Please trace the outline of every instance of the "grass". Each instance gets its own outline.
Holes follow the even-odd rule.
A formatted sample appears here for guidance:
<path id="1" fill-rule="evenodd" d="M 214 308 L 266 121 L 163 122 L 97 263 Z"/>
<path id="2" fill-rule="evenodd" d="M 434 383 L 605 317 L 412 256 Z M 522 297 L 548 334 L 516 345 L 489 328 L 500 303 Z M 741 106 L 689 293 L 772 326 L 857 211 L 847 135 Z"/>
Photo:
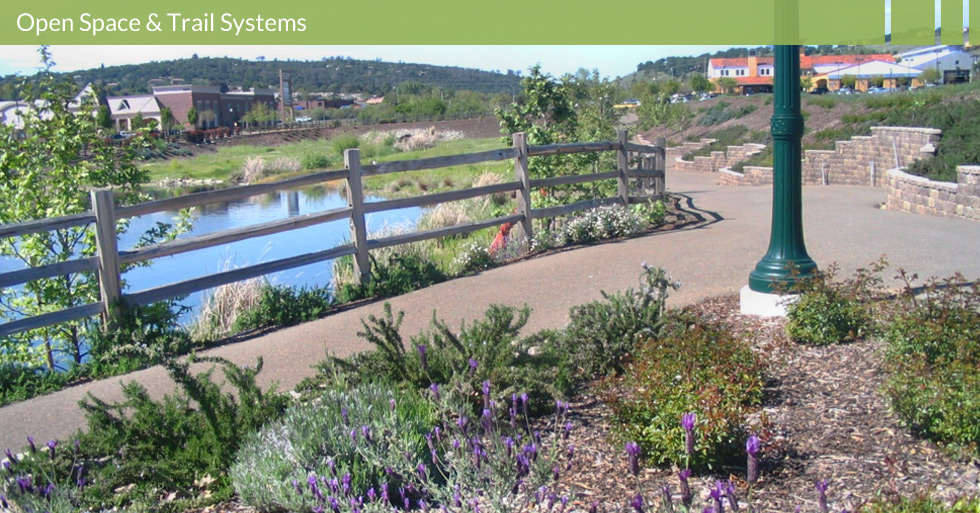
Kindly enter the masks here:
<path id="1" fill-rule="evenodd" d="M 336 150 L 346 145 L 333 143 L 331 139 L 318 141 L 305 141 L 272 147 L 243 145 L 233 146 L 220 146 L 215 152 L 202 154 L 192 158 L 153 162 L 145 165 L 153 182 L 169 179 L 213 179 L 226 181 L 238 174 L 248 160 L 261 156 L 267 163 L 282 158 L 289 158 L 309 161 L 311 155 L 325 156 L 331 169 L 343 169 L 343 155 Z M 475 179 L 487 171 L 506 176 L 513 171 L 509 160 L 369 177 L 363 183 L 368 194 L 390 197 L 400 197 L 453 190 L 470 186 Z M 379 156 L 370 159 L 362 157 L 362 161 L 386 162 L 436 157 L 484 151 L 504 147 L 499 138 L 462 139 L 443 142 L 434 148 L 385 154 L 379 150 Z M 296 172 L 278 174 L 267 180 L 276 180 L 311 172 L 307 169 Z"/>

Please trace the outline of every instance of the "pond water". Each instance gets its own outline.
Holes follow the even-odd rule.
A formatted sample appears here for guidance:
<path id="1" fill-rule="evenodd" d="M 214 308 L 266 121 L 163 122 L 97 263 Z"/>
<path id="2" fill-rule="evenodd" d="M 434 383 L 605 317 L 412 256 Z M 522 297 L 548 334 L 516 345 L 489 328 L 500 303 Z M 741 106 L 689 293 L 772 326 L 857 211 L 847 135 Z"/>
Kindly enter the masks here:
<path id="1" fill-rule="evenodd" d="M 350 238 L 349 220 L 343 219 L 337 221 L 156 259 L 150 267 L 133 269 L 123 275 L 127 292 L 134 292 L 231 269 L 327 249 L 346 243 Z M 306 188 L 298 190 L 280 191 L 247 198 L 243 200 L 205 205 L 193 210 L 193 230 L 182 237 L 194 236 L 334 209 L 347 206 L 346 199 L 336 191 L 322 188 Z M 295 286 L 330 286 L 332 261 L 325 261 L 265 276 L 271 283 Z M 421 209 L 409 208 L 366 215 L 369 233 L 394 225 L 415 226 Z M 131 249 L 143 233 L 158 222 L 173 223 L 176 212 L 161 212 L 132 219 L 130 230 L 119 239 L 119 250 Z M 181 317 L 185 324 L 194 318 L 206 293 L 200 291 L 181 302 L 194 310 Z M 0 258 L 0 272 L 23 268 L 20 262 Z M 383 198 L 368 197 L 365 201 L 378 201 Z"/>

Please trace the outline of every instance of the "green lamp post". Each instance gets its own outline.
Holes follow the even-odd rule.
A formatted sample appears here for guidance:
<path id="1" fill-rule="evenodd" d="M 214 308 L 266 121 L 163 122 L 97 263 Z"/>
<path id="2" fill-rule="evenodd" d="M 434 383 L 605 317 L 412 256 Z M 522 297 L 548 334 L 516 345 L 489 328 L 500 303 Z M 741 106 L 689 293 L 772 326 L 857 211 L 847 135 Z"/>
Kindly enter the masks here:
<path id="1" fill-rule="evenodd" d="M 771 231 L 768 251 L 749 275 L 749 288 L 754 292 L 771 293 L 776 284 L 791 285 L 799 279 L 812 276 L 816 271 L 817 265 L 808 255 L 804 241 L 802 211 L 802 184 L 801 139 L 803 134 L 804 122 L 800 109 L 801 104 L 799 79 L 800 73 L 799 45 L 776 45 L 774 63 L 774 111 L 771 121 L 771 132 L 774 142 L 773 198 Z"/>

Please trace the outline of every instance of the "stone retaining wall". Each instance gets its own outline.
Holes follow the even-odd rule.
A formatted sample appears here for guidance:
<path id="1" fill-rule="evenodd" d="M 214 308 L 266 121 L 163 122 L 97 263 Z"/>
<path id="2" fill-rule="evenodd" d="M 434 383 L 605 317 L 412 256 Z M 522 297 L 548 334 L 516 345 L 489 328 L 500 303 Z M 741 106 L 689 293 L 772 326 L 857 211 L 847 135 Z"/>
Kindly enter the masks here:
<path id="1" fill-rule="evenodd" d="M 961 218 L 980 221 L 980 166 L 957 166 L 957 183 L 931 181 L 926 178 L 910 175 L 898 169 L 887 170 L 887 185 L 888 193 L 886 205 L 888 209 L 930 215 Z"/>
<path id="2" fill-rule="evenodd" d="M 724 169 L 720 170 L 720 177 L 719 184 L 727 186 L 753 186 L 772 185 L 773 181 L 773 168 L 769 167 L 753 166 L 745 166 L 742 172 L 737 172 L 730 169 Z"/>
<path id="3" fill-rule="evenodd" d="M 936 129 L 908 127 L 871 127 L 872 136 L 855 136 L 847 141 L 837 141 L 835 150 L 805 150 L 802 165 L 803 184 L 850 185 L 871 185 L 884 187 L 888 184 L 887 169 L 909 166 L 914 161 L 933 156 L 942 131 Z M 725 185 L 760 185 L 771 184 L 771 168 L 758 168 L 751 174 L 733 172 L 722 178 L 721 183 Z M 761 177 L 767 173 L 763 169 L 768 169 L 769 180 Z"/>
<path id="4" fill-rule="evenodd" d="M 675 159 L 675 169 L 685 171 L 713 172 L 722 170 L 745 160 L 751 156 L 763 150 L 765 145 L 749 143 L 741 146 L 728 146 L 725 151 L 712 151 L 709 156 L 695 156 L 692 161 L 686 161 L 679 157 Z"/>
<path id="5" fill-rule="evenodd" d="M 686 154 L 690 153 L 717 141 L 714 139 L 701 138 L 698 142 L 685 141 L 681 145 L 668 147 L 666 150 L 666 158 L 669 160 L 675 160 Z"/>

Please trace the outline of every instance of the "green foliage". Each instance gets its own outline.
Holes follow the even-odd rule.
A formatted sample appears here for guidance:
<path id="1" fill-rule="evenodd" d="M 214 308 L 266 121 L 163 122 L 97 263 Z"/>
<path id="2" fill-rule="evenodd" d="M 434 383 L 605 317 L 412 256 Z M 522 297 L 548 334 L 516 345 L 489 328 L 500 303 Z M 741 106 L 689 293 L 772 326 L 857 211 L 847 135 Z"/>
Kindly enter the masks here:
<path id="1" fill-rule="evenodd" d="M 502 394 L 526 392 L 535 398 L 560 397 L 568 393 L 571 385 L 562 356 L 541 343 L 545 334 L 521 339 L 520 334 L 530 315 L 530 309 L 496 305 L 489 306 L 483 319 L 461 324 L 458 330 L 453 330 L 434 316 L 429 329 L 413 338 L 407 346 L 400 332 L 403 313 L 393 314 L 390 305 L 386 303 L 383 317 L 369 316 L 358 335 L 373 345 L 376 351 L 360 354 L 346 360 L 335 359 L 321 367 L 330 374 L 337 373 L 335 366 L 339 365 L 341 370 L 338 374 L 344 382 L 364 382 L 381 378 L 415 390 L 424 389 L 434 383 L 473 397 L 480 389 L 483 381 L 491 381 Z"/>
<path id="2" fill-rule="evenodd" d="M 396 254 L 382 260 L 371 258 L 371 277 L 367 283 L 343 283 L 336 292 L 336 297 L 339 302 L 344 303 L 369 298 L 381 298 L 392 297 L 430 286 L 448 279 L 447 274 L 434 263 L 415 254 Z"/>
<path id="3" fill-rule="evenodd" d="M 236 492 L 243 502 L 262 511 L 282 510 L 309 511 L 317 505 L 317 499 L 307 483 L 310 476 L 326 478 L 317 485 L 330 495 L 334 493 L 325 481 L 349 475 L 350 496 L 362 496 L 370 487 L 377 489 L 386 482 L 392 494 L 410 481 L 418 487 L 416 464 L 431 461 L 424 437 L 436 424 L 436 412 L 432 404 L 415 393 L 393 390 L 388 385 L 367 383 L 348 390 L 330 390 L 310 402 L 290 408 L 284 415 L 245 438 L 230 473 Z M 293 481 L 301 485 L 305 493 L 297 494 Z"/>
<path id="4" fill-rule="evenodd" d="M 331 146 L 336 153 L 343 155 L 345 150 L 358 148 L 360 145 L 360 140 L 355 133 L 344 133 L 330 139 Z"/>
<path id="5" fill-rule="evenodd" d="M 878 499 L 861 508 L 864 511 L 869 513 L 974 513 L 980 509 L 980 499 L 975 498 L 961 498 L 948 505 L 928 497 L 917 497 L 913 498 L 900 498 Z"/>
<path id="6" fill-rule="evenodd" d="M 154 303 L 150 305 L 129 307 L 119 305 L 114 312 L 115 316 L 115 324 L 111 330 L 95 330 L 89 335 L 91 360 L 86 364 L 86 371 L 93 376 L 98 377 L 122 374 L 160 363 L 165 358 L 189 353 L 193 347 L 193 343 L 178 321 L 179 317 L 189 309 L 177 306 L 177 300 Z"/>
<path id="7" fill-rule="evenodd" d="M 104 129 L 111 129 L 113 126 L 113 122 L 111 118 L 111 114 L 108 106 L 104 105 L 99 105 L 96 116 L 96 125 Z"/>
<path id="8" fill-rule="evenodd" d="M 869 82 L 871 86 L 876 87 L 882 87 L 884 84 L 884 77 L 880 75 L 875 75 L 870 78 Z"/>
<path id="9" fill-rule="evenodd" d="M 714 84 L 705 76 L 699 73 L 692 76 L 689 82 L 691 89 L 694 93 L 700 94 L 709 92 L 714 89 Z"/>
<path id="10" fill-rule="evenodd" d="M 601 300 L 573 307 L 569 312 L 569 322 L 559 338 L 557 350 L 568 355 L 571 364 L 587 379 L 609 375 L 620 374 L 633 355 L 636 342 L 644 338 L 654 338 L 659 335 L 669 289 L 677 289 L 679 284 L 672 282 L 664 269 L 644 266 L 644 271 L 640 279 L 640 289 L 630 288 L 624 291 L 610 294 L 603 291 Z"/>
<path id="11" fill-rule="evenodd" d="M 649 226 L 657 226 L 661 225 L 665 222 L 667 213 L 667 206 L 663 201 L 659 200 L 655 201 L 649 200 L 645 203 L 638 203 L 632 207 L 633 211 L 646 221 Z"/>
<path id="12" fill-rule="evenodd" d="M 934 68 L 928 68 L 923 70 L 918 77 L 918 80 L 923 83 L 932 84 L 939 83 L 941 76 L 938 70 Z"/>
<path id="13" fill-rule="evenodd" d="M 812 105 L 822 107 L 828 110 L 832 109 L 837 105 L 837 101 L 834 97 L 820 95 L 816 96 L 810 96 L 806 97 L 806 103 L 808 106 Z"/>
<path id="14" fill-rule="evenodd" d="M 200 116 L 199 112 L 196 107 L 191 106 L 187 113 L 187 123 L 192 127 L 196 128 L 199 120 L 200 120 Z M 255 105 L 261 105 L 260 103 Z M 245 115 L 248 117 L 248 114 Z"/>
<path id="15" fill-rule="evenodd" d="M 769 144 L 761 151 L 751 156 L 747 159 L 730 166 L 732 170 L 738 172 L 742 172 L 746 166 L 754 166 L 773 167 L 774 152 L 773 144 Z"/>
<path id="16" fill-rule="evenodd" d="M 46 47 L 41 47 L 41 57 L 45 68 L 31 81 L 25 82 L 22 94 L 24 127 L 0 124 L 0 138 L 3 148 L 0 158 L 0 224 L 9 224 L 51 217 L 79 214 L 90 209 L 87 191 L 93 188 L 112 187 L 117 207 L 129 205 L 146 199 L 139 189 L 147 176 L 134 162 L 138 151 L 150 149 L 149 138 L 141 131 L 121 147 L 113 146 L 104 136 L 93 112 L 97 105 L 93 96 L 83 97 L 77 116 L 68 108 L 75 95 L 75 87 L 70 80 L 62 80 L 51 72 L 52 63 Z M 0 292 L 0 319 L 7 320 L 38 315 L 99 301 L 99 287 L 94 272 L 84 272 L 31 281 L 18 288 L 4 287 Z M 77 365 L 87 356 L 84 336 L 94 325 L 93 319 L 82 319 L 0 338 L 0 353 L 6 361 L 33 367 L 44 364 L 53 371 L 59 361 Z M 96 252 L 94 227 L 84 226 L 59 229 L 0 240 L 0 256 L 20 262 L 27 268 L 94 256 Z M 185 229 L 160 223 L 140 238 L 143 245 L 172 238 Z M 117 232 L 125 232 L 128 223 L 124 221 L 117 226 Z"/>
<path id="17" fill-rule="evenodd" d="M 82 503 L 98 507 L 124 506 L 134 501 L 162 511 L 182 511 L 196 500 L 194 495 L 206 489 L 211 501 L 226 499 L 232 494 L 227 472 L 245 435 L 281 414 L 288 399 L 273 390 L 265 393 L 257 386 L 255 378 L 262 368 L 261 358 L 255 367 L 240 367 L 218 358 L 190 359 L 221 364 L 229 387 L 234 391 L 234 395 L 223 393 L 221 385 L 212 380 L 213 368 L 200 374 L 191 374 L 189 361 L 165 360 L 164 365 L 170 376 L 179 386 L 177 393 L 154 401 L 143 386 L 136 382 L 123 384 L 124 401 L 110 404 L 91 395 L 79 405 L 86 411 L 87 429 L 79 435 L 80 458 L 91 475 L 90 484 L 84 491 Z M 175 500 L 165 500 L 170 493 Z"/>
<path id="18" fill-rule="evenodd" d="M 55 371 L 49 370 L 45 367 L 32 367 L 27 365 L 11 362 L 2 362 L 0 366 L 0 406 L 54 392 L 85 377 L 87 372 L 83 366 L 74 366 L 65 371 Z"/>
<path id="19" fill-rule="evenodd" d="M 706 109 L 703 114 L 698 120 L 697 124 L 701 126 L 711 126 L 719 124 L 732 119 L 737 119 L 745 116 L 757 110 L 756 104 L 746 104 L 733 109 L 727 101 L 720 101 L 711 107 Z"/>
<path id="20" fill-rule="evenodd" d="M 712 151 L 726 151 L 728 146 L 735 146 L 744 144 L 752 134 L 746 126 L 738 124 L 715 130 L 707 134 L 703 137 L 716 140 L 713 143 L 706 145 L 699 149 L 683 155 L 681 159 L 689 161 L 698 156 L 709 156 Z"/>
<path id="21" fill-rule="evenodd" d="M 884 331 L 884 337 L 889 343 L 887 362 L 890 373 L 885 388 L 895 411 L 913 431 L 946 445 L 955 455 L 975 457 L 980 453 L 980 348 L 976 343 L 980 338 L 980 285 L 969 283 L 959 274 L 942 281 L 930 281 L 921 291 L 911 286 L 915 277 L 902 273 L 907 285 L 903 295 L 905 307 Z"/>
<path id="22" fill-rule="evenodd" d="M 251 105 L 250 110 L 243 115 L 241 119 L 244 123 L 260 126 L 266 126 L 275 123 L 278 119 L 278 113 L 263 102 L 253 102 Z"/>
<path id="23" fill-rule="evenodd" d="M 798 343 L 820 346 L 861 339 L 874 331 L 873 317 L 869 303 L 881 294 L 882 283 L 878 275 L 887 264 L 883 258 L 866 268 L 859 269 L 852 278 L 839 282 L 833 281 L 837 271 L 836 264 L 832 264 L 826 271 L 819 271 L 815 276 L 798 281 L 790 291 L 801 296 L 787 307 L 787 335 Z"/>
<path id="24" fill-rule="evenodd" d="M 300 161 L 304 170 L 316 170 L 328 168 L 331 164 L 330 158 L 325 154 L 317 152 L 306 152 L 301 156 Z"/>
<path id="25" fill-rule="evenodd" d="M 641 130 L 647 130 L 654 127 L 662 126 L 679 131 L 689 128 L 694 116 L 690 108 L 682 103 L 671 103 L 669 94 L 662 92 L 648 94 L 641 96 L 641 104 L 636 110 Z"/>
<path id="26" fill-rule="evenodd" d="M 716 468 L 735 457 L 744 457 L 742 426 L 749 411 L 761 401 L 764 364 L 747 342 L 735 339 L 727 328 L 700 320 L 690 313 L 669 313 L 661 337 L 648 339 L 637 346 L 632 363 L 621 377 L 606 381 L 602 387 L 604 401 L 610 405 L 613 413 L 613 431 L 620 439 L 639 443 L 648 462 L 660 466 L 673 464 L 683 468 Z M 685 455 L 685 434 L 680 422 L 684 413 L 696 413 L 694 456 L 689 462 Z"/>
<path id="27" fill-rule="evenodd" d="M 857 78 L 855 75 L 846 74 L 841 77 L 841 85 L 850 88 L 854 88 L 856 84 Z"/>
<path id="28" fill-rule="evenodd" d="M 168 107 L 162 107 L 160 113 L 161 111 L 161 127 L 162 131 L 166 134 L 170 133 L 171 130 L 173 130 L 177 123 L 176 119 L 173 114 L 171 109 Z"/>
<path id="29" fill-rule="evenodd" d="M 284 327 L 311 321 L 319 318 L 329 311 L 332 301 L 329 290 L 325 288 L 314 287 L 310 288 L 301 288 L 264 284 L 261 290 L 258 305 L 239 314 L 234 324 L 234 331 L 238 332 L 268 327 Z"/>
<path id="30" fill-rule="evenodd" d="M 716 80 L 716 85 L 720 90 L 726 94 L 734 94 L 737 90 L 738 86 L 738 82 L 734 78 L 730 77 L 723 77 Z"/>

